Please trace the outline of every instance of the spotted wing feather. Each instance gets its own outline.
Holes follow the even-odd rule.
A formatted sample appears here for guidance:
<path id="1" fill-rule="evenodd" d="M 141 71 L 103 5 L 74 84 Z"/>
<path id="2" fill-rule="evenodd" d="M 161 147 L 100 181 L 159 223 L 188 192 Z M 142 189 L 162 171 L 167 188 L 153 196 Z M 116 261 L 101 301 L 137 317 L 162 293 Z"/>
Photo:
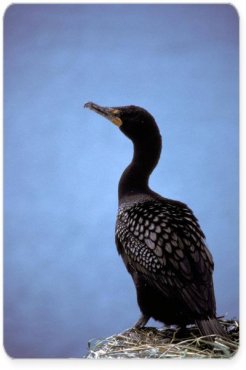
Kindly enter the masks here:
<path id="1" fill-rule="evenodd" d="M 205 244 L 205 237 L 195 217 L 190 209 L 182 203 L 173 201 L 167 202 L 152 201 L 148 202 L 138 203 L 129 207 L 123 207 L 119 211 L 116 228 L 116 237 L 119 253 L 121 254 L 129 272 L 136 272 L 141 274 L 146 280 L 151 285 L 167 296 L 175 291 L 181 298 L 194 312 L 199 313 L 208 312 L 214 309 L 215 304 L 212 281 L 213 261 L 212 257 Z"/>

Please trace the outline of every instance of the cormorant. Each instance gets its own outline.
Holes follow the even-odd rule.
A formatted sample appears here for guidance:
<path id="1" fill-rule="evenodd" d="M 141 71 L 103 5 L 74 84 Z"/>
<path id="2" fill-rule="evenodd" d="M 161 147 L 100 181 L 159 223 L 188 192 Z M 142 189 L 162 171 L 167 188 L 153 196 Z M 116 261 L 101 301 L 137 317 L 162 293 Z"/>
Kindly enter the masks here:
<path id="1" fill-rule="evenodd" d="M 187 324 L 197 323 L 202 335 L 218 334 L 226 335 L 216 318 L 216 306 L 212 276 L 214 265 L 212 256 L 205 243 L 205 235 L 201 229 L 197 219 L 190 208 L 182 202 L 165 198 L 150 189 L 148 182 L 151 173 L 158 163 L 162 146 L 162 140 L 157 124 L 151 114 L 144 109 L 133 105 L 113 108 L 103 107 L 89 101 L 84 106 L 112 121 L 134 144 L 134 153 L 132 161 L 124 171 L 119 182 L 118 192 L 119 206 L 116 224 L 115 234 L 117 249 L 123 260 L 125 265 L 133 280 L 136 288 L 137 299 L 142 315 L 135 326 L 143 328 L 151 317 L 167 325 L 175 324 L 184 328 Z"/>

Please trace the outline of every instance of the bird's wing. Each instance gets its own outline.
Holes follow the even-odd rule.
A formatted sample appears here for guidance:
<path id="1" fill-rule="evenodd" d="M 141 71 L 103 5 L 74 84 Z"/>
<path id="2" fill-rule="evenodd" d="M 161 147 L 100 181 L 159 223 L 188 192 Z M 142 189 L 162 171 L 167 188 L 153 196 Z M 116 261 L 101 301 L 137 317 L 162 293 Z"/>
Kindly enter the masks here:
<path id="1" fill-rule="evenodd" d="M 208 311 L 215 305 L 212 281 L 213 261 L 212 257 L 205 244 L 205 238 L 195 217 L 190 209 L 182 203 L 171 201 L 154 201 L 150 202 L 138 203 L 128 208 L 126 207 L 119 211 L 116 229 L 116 238 L 119 252 L 122 256 L 125 263 L 129 271 L 139 273 L 153 286 L 167 296 L 175 294 L 181 298 L 194 312 L 201 313 Z"/>

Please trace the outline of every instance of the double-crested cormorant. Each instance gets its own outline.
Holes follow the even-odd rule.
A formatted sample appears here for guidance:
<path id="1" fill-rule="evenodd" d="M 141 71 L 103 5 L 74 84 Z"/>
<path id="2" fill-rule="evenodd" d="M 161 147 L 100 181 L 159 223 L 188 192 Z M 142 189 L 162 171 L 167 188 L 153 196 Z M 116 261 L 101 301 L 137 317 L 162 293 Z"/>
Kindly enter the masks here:
<path id="1" fill-rule="evenodd" d="M 152 115 L 142 108 L 135 106 L 128 106 L 109 108 L 99 106 L 88 101 L 85 106 L 113 122 L 134 144 L 134 153 L 132 161 L 122 174 L 118 187 L 119 205 L 115 232 L 117 249 L 134 281 L 136 288 L 138 302 L 142 315 L 135 327 L 143 327 L 151 317 L 168 325 L 174 324 L 184 327 L 188 324 L 197 323 L 202 335 L 218 334 L 226 335 L 216 318 L 216 307 L 212 276 L 214 265 L 212 256 L 205 244 L 205 237 L 193 212 L 187 205 L 181 202 L 164 198 L 150 189 L 148 183 L 150 174 L 157 164 L 160 156 L 162 144 L 161 136 L 157 125 Z"/>

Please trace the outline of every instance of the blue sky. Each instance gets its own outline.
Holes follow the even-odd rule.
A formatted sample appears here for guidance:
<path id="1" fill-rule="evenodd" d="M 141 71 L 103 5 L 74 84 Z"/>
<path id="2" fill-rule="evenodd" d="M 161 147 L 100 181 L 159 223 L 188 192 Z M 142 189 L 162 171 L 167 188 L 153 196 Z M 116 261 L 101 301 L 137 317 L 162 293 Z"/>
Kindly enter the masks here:
<path id="1" fill-rule="evenodd" d="M 193 209 L 207 237 L 207 243 L 215 259 L 214 277 L 218 315 L 238 316 L 238 61 L 238 15 L 231 5 L 15 5 L 8 8 L 4 20 L 4 207 L 5 297 L 5 348 L 13 357 L 79 357 L 85 353 L 88 339 L 107 336 L 130 327 L 139 317 L 134 288 L 114 245 L 114 226 L 117 209 L 117 188 L 119 177 L 131 158 L 132 144 L 110 123 L 82 107 L 85 102 L 92 101 L 102 105 L 115 106 L 132 104 L 144 107 L 154 115 L 161 131 L 164 145 L 160 161 L 151 178 L 151 187 L 162 195 L 185 202 Z"/>

